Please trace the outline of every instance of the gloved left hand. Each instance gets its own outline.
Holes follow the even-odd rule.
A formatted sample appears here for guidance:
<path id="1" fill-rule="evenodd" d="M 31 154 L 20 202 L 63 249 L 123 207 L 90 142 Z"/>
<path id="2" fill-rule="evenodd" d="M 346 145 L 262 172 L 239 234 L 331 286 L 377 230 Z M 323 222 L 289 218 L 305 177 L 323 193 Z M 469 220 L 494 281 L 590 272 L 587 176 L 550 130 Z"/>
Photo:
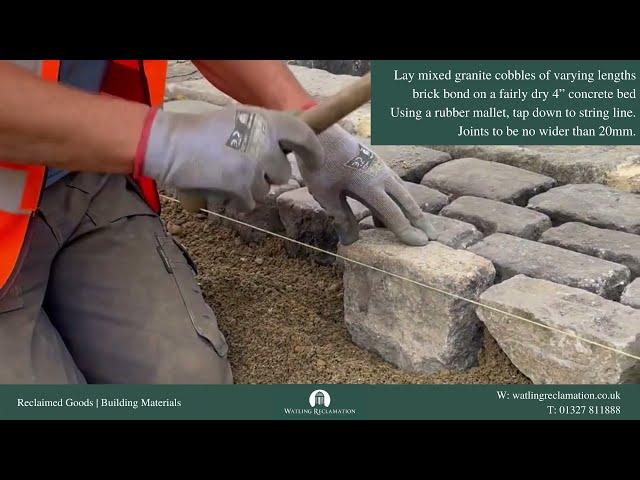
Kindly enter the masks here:
<path id="1" fill-rule="evenodd" d="M 348 245 L 359 239 L 359 225 L 345 197 L 351 197 L 359 201 L 369 208 L 375 218 L 386 226 L 405 244 L 417 246 L 425 245 L 435 234 L 426 217 L 416 202 L 404 186 L 400 177 L 379 158 L 374 152 L 360 144 L 355 138 L 338 125 L 334 125 L 318 136 L 324 150 L 324 158 L 320 165 L 313 167 L 298 159 L 300 170 L 311 194 L 333 219 L 341 244 Z"/>

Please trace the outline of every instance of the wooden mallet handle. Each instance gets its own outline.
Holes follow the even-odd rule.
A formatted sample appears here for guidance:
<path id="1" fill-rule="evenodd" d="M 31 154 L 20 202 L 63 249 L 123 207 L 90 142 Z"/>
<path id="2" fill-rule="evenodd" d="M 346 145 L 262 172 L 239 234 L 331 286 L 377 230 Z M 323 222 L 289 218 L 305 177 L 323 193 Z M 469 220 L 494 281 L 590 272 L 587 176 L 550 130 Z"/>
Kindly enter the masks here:
<path id="1" fill-rule="evenodd" d="M 369 101 L 371 97 L 371 76 L 370 72 L 347 86 L 334 95 L 320 102 L 316 105 L 298 114 L 299 118 L 305 122 L 318 135 Z M 178 198 L 185 209 L 191 212 L 197 212 L 202 208 L 206 208 L 206 198 L 200 195 L 185 191 L 178 191 Z"/>

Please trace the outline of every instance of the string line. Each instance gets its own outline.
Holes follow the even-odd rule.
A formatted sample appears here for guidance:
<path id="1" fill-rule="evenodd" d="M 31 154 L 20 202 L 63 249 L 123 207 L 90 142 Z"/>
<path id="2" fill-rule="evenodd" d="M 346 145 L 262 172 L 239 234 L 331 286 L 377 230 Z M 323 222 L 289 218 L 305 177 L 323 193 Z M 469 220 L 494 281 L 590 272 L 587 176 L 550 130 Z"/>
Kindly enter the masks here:
<path id="1" fill-rule="evenodd" d="M 542 323 L 474 300 L 415 280 L 408 277 L 391 272 L 385 270 L 344 256 L 291 238 L 250 224 L 234 218 L 229 217 L 200 207 L 200 211 L 244 226 L 264 233 L 334 257 L 350 263 L 400 279 L 430 290 L 509 317 L 552 331 L 613 352 L 636 360 L 640 360 L 640 356 L 582 337 L 572 332 L 567 331 L 551 326 Z M 177 199 L 161 194 L 160 197 L 175 203 L 182 203 Z"/>

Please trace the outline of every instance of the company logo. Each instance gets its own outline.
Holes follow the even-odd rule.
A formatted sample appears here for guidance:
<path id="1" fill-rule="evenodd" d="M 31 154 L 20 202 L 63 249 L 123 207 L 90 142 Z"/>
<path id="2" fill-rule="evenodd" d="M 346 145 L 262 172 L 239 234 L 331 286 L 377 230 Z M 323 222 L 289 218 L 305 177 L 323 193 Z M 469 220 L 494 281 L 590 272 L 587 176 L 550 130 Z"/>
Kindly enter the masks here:
<path id="1" fill-rule="evenodd" d="M 240 151 L 245 152 L 248 147 L 255 121 L 256 115 L 257 114 L 243 111 L 237 111 L 235 119 L 235 127 L 226 143 L 227 146 Z"/>
<path id="2" fill-rule="evenodd" d="M 359 145 L 359 152 L 356 156 L 345 163 L 345 167 L 346 166 L 352 169 L 361 171 L 366 170 L 372 165 L 376 158 L 375 154 L 373 152 L 362 145 Z"/>
<path id="3" fill-rule="evenodd" d="M 355 408 L 346 408 L 341 405 L 336 406 L 334 401 L 328 391 L 321 389 L 316 389 L 311 392 L 307 399 L 307 403 L 312 408 L 299 406 L 291 407 L 285 407 L 284 410 L 285 415 L 306 416 L 321 416 L 340 417 L 356 415 L 357 412 Z"/>
<path id="4" fill-rule="evenodd" d="M 309 397 L 309 403 L 311 407 L 329 407 L 331 402 L 331 398 L 328 392 L 324 390 L 314 390 Z"/>

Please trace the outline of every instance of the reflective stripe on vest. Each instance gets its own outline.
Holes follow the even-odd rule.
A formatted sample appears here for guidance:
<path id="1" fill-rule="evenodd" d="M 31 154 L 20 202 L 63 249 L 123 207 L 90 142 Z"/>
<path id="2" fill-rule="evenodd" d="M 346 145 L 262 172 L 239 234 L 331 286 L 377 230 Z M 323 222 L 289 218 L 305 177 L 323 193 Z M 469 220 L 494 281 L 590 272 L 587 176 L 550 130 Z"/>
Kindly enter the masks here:
<path id="1" fill-rule="evenodd" d="M 37 209 L 44 181 L 46 169 L 41 166 L 26 166 L 0 161 L 0 299 L 11 285 L 11 281 L 17 273 L 28 230 L 30 218 Z M 133 98 L 128 95 L 129 91 L 136 91 L 137 84 L 126 82 L 118 84 L 118 96 L 137 101 L 143 101 L 154 106 L 163 104 L 167 62 L 163 60 L 114 60 L 112 63 L 133 69 L 140 74 L 136 78 L 141 79 L 145 85 L 147 99 Z M 159 212 L 159 202 L 154 182 L 150 179 L 143 178 L 138 182 L 148 203 L 155 211 Z M 58 81 L 60 66 L 60 60 L 42 60 L 40 77 L 49 81 Z"/>
<path id="2" fill-rule="evenodd" d="M 0 162 L 0 213 L 5 213 L 17 215 L 28 216 L 37 208 L 38 204 L 41 184 L 44 177 L 45 168 L 37 166 L 25 166 L 4 162 Z"/>

